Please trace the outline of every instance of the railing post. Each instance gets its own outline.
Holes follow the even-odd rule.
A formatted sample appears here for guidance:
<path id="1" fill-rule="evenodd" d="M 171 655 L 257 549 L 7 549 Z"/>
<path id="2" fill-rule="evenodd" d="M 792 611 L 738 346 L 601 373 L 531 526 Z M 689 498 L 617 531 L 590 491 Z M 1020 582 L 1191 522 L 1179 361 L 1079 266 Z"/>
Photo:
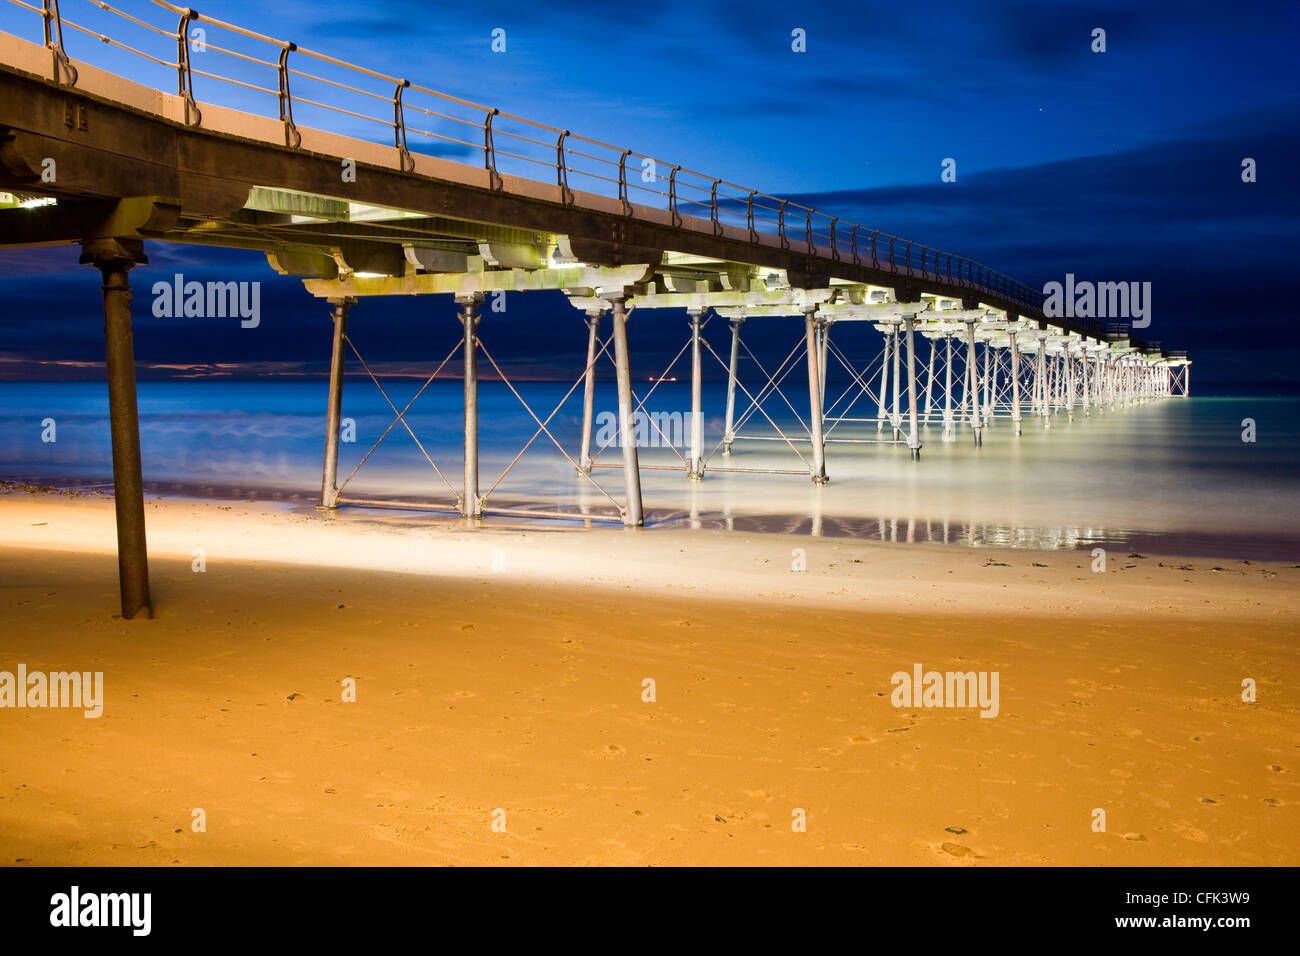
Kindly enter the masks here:
<path id="1" fill-rule="evenodd" d="M 489 174 L 489 188 L 495 191 L 503 189 L 503 181 L 496 168 L 493 132 L 493 119 L 500 112 L 496 107 L 487 111 L 484 125 L 485 135 L 485 166 Z"/>
<path id="2" fill-rule="evenodd" d="M 831 257 L 833 261 L 839 261 L 839 256 L 837 248 L 836 235 L 836 224 L 838 221 L 838 216 L 831 219 L 830 228 L 830 239 Z"/>
<path id="3" fill-rule="evenodd" d="M 684 222 L 678 212 L 676 186 L 676 176 L 680 169 L 680 165 L 675 165 L 670 173 L 669 194 L 669 205 L 670 217 L 672 224 L 675 228 L 680 228 Z"/>
<path id="4" fill-rule="evenodd" d="M 711 191 L 710 212 L 713 231 L 715 236 L 720 236 L 724 233 L 719 218 L 717 198 L 717 188 L 722 179 L 715 179 L 712 184 Z"/>
<path id="5" fill-rule="evenodd" d="M 279 87 L 279 104 L 280 120 L 284 124 L 285 138 L 285 145 L 297 149 L 301 144 L 301 136 L 296 127 L 293 120 L 289 75 L 287 67 L 287 58 L 289 53 L 297 50 L 296 43 L 287 42 L 282 46 L 278 61 Z"/>
<path id="6" fill-rule="evenodd" d="M 786 235 L 785 228 L 785 209 L 788 204 L 789 200 L 782 200 L 778 215 L 778 232 L 781 248 L 786 249 L 790 248 Z"/>
<path id="7" fill-rule="evenodd" d="M 183 11 L 178 27 L 178 78 L 179 94 L 182 99 L 185 112 L 184 121 L 186 125 L 200 125 L 201 115 L 193 96 L 192 83 L 192 75 L 189 50 L 188 25 L 199 16 L 198 12 L 188 8 Z"/>
<path id="8" fill-rule="evenodd" d="M 750 240 L 753 244 L 758 241 L 758 234 L 755 228 L 753 202 L 756 190 L 751 190 L 748 197 L 747 204 L 747 223 Z"/>
<path id="9" fill-rule="evenodd" d="M 628 198 L 626 174 L 626 159 L 632 150 L 624 149 L 621 155 L 619 163 L 619 176 L 618 180 L 619 192 L 619 199 L 621 203 L 623 214 L 626 216 L 632 216 L 632 208 Z"/>
<path id="10" fill-rule="evenodd" d="M 402 79 L 397 82 L 394 98 L 394 119 L 393 123 L 395 147 L 399 152 L 399 161 L 402 171 L 407 172 L 414 171 L 414 162 L 409 153 L 407 146 L 403 104 L 402 100 L 404 89 L 410 86 L 409 80 Z"/>
<path id="11" fill-rule="evenodd" d="M 45 47 L 51 51 L 53 80 L 61 85 L 75 86 L 77 81 L 77 72 L 70 62 L 64 49 L 61 17 L 57 0 L 44 0 L 42 13 L 44 32 Z"/>
<path id="12" fill-rule="evenodd" d="M 805 238 L 807 246 L 807 251 L 809 255 L 815 254 L 815 245 L 813 241 L 812 230 L 812 216 L 813 212 L 810 208 L 806 217 L 805 234 Z"/>
<path id="13" fill-rule="evenodd" d="M 560 134 L 557 141 L 557 179 L 561 192 L 562 204 L 568 206 L 573 204 L 574 196 L 567 183 L 567 162 L 564 149 L 564 142 L 569 134 L 569 130 L 563 130 Z M 671 184 L 670 187 L 670 203 L 673 207 L 675 217 L 675 198 L 671 194 Z"/>

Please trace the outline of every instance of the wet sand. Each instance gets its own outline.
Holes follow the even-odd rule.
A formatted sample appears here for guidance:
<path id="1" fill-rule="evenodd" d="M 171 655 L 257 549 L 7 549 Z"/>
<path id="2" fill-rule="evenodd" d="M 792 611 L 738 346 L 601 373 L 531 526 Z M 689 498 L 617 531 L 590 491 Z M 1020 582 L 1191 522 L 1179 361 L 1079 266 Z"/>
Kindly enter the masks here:
<path id="1" fill-rule="evenodd" d="M 1297 647 L 1300 568 L 1278 563 L 1109 555 L 1106 573 L 1093 573 L 1088 552 L 1015 550 L 712 531 L 483 527 L 345 514 L 333 521 L 248 502 L 148 501 L 155 620 L 120 620 L 111 503 L 103 498 L 0 494 L 0 670 L 103 670 L 106 700 L 99 720 L 68 709 L 0 709 L 0 862 L 6 865 L 509 864 L 1295 865 L 1300 862 L 1300 654 Z M 920 663 L 926 670 L 999 672 L 999 716 L 983 720 L 974 708 L 893 707 L 891 675 Z M 1243 678 L 1258 682 L 1258 702 L 1241 701 Z M 356 702 L 342 701 L 343 679 L 356 679 Z M 206 811 L 206 833 L 191 830 L 193 809 Z M 1094 832 L 1094 810 L 1106 811 L 1106 832 Z M 204 551 L 205 572 L 192 571 L 195 548 Z M 654 680 L 655 701 L 643 701 L 644 679 Z M 791 569 L 803 548 L 807 571 Z M 791 829 L 802 809 L 807 832 Z"/>

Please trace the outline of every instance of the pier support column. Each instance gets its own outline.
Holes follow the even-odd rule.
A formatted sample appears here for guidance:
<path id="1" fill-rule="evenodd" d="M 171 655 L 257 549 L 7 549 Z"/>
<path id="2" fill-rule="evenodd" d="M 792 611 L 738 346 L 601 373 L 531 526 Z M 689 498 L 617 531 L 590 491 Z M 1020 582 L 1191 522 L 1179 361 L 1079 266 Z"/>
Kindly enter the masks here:
<path id="1" fill-rule="evenodd" d="M 891 337 L 893 341 L 892 354 L 892 372 L 893 380 L 891 421 L 894 442 L 900 441 L 901 436 L 901 412 L 900 408 L 901 388 L 901 347 L 899 323 L 895 321 L 891 326 Z"/>
<path id="2" fill-rule="evenodd" d="M 614 343 L 619 412 L 619 430 L 622 449 L 626 496 L 627 500 L 623 523 L 628 527 L 642 527 L 644 523 L 636 430 L 634 417 L 635 407 L 632 392 L 628 342 L 626 329 L 627 315 L 624 297 L 611 297 L 612 311 L 612 328 Z"/>
<path id="3" fill-rule="evenodd" d="M 828 367 L 829 335 L 832 320 L 825 319 L 818 323 L 819 337 L 818 343 L 819 347 L 818 365 L 819 373 L 819 384 L 822 408 L 825 408 L 826 383 Z"/>
<path id="4" fill-rule="evenodd" d="M 821 399 L 818 339 L 818 322 L 815 307 L 805 313 L 806 344 L 810 403 L 810 428 L 812 447 L 812 481 L 816 484 L 821 484 L 827 481 L 824 456 L 823 411 Z"/>
<path id="5" fill-rule="evenodd" d="M 1079 371 L 1082 390 L 1082 406 L 1085 417 L 1091 417 L 1091 400 L 1090 367 L 1087 350 L 1085 348 L 1081 353 Z"/>
<path id="6" fill-rule="evenodd" d="M 914 345 L 915 316 L 905 316 L 908 377 L 909 412 L 909 429 L 908 444 L 913 462 L 919 460 L 921 447 L 918 418 L 918 402 Z"/>
<path id="7" fill-rule="evenodd" d="M 723 455 L 730 456 L 734 438 L 735 391 L 736 387 L 738 362 L 738 354 L 740 342 L 740 327 L 744 320 L 743 316 L 730 319 L 731 341 L 728 374 L 723 451 Z"/>
<path id="8" fill-rule="evenodd" d="M 690 451 L 688 477 L 692 480 L 701 480 L 703 476 L 703 441 L 701 336 L 702 322 L 705 310 L 688 310 L 691 333 L 691 399 L 692 403 L 690 429 Z"/>
<path id="9" fill-rule="evenodd" d="M 891 350 L 891 332 L 884 332 L 885 342 L 882 357 L 882 367 L 879 387 L 878 404 L 877 429 L 878 433 L 883 430 L 883 425 L 886 415 L 889 369 Z"/>
<path id="10" fill-rule="evenodd" d="M 955 440 L 952 407 L 952 391 L 953 337 L 951 333 L 946 333 L 945 384 L 945 392 L 942 441 L 951 442 Z"/>
<path id="11" fill-rule="evenodd" d="M 1068 421 L 1073 423 L 1074 417 L 1075 395 L 1075 377 L 1074 360 L 1067 346 L 1063 359 L 1064 371 L 1064 381 Z"/>
<path id="12" fill-rule="evenodd" d="M 580 448 L 579 467 L 583 473 L 590 474 L 592 466 L 591 451 L 591 437 L 593 421 L 596 361 L 599 350 L 599 325 L 602 311 L 597 309 L 587 312 L 587 323 L 589 331 L 584 388 L 582 431 Z"/>
<path id="13" fill-rule="evenodd" d="M 481 292 L 466 296 L 456 296 L 456 303 L 460 309 L 460 320 L 464 327 L 463 355 L 464 359 L 464 481 L 461 513 L 464 518 L 481 518 L 482 514 L 479 492 L 478 427 L 478 352 L 477 329 L 479 320 L 478 307 L 483 298 Z"/>
<path id="14" fill-rule="evenodd" d="M 997 367 L 992 363 L 993 353 L 993 342 L 984 342 L 984 427 L 988 428 L 989 419 L 993 418 L 993 374 L 992 369 Z"/>
<path id="15" fill-rule="evenodd" d="M 930 424 L 932 408 L 935 355 L 935 339 L 927 339 L 930 345 L 924 399 L 924 416 L 926 424 Z"/>
<path id="16" fill-rule="evenodd" d="M 336 509 L 338 500 L 337 473 L 341 420 L 341 407 L 347 324 L 349 310 L 356 300 L 351 297 L 326 299 L 332 309 L 333 331 L 327 404 L 326 442 L 323 469 L 321 507 L 325 509 Z"/>
<path id="17" fill-rule="evenodd" d="M 968 389 L 970 397 L 971 422 L 973 429 L 975 447 L 982 446 L 982 432 L 978 383 L 977 357 L 975 335 L 975 324 L 974 320 L 968 320 L 966 324 L 967 330 L 967 342 L 969 381 Z"/>
<path id="18" fill-rule="evenodd" d="M 1050 428 L 1051 422 L 1051 410 L 1048 375 L 1046 336 L 1040 335 L 1036 363 L 1037 370 L 1036 374 L 1039 399 L 1039 413 L 1043 420 L 1044 428 Z"/>
<path id="19" fill-rule="evenodd" d="M 1012 418 L 1015 434 L 1018 438 L 1022 432 L 1022 423 L 1020 393 L 1020 355 L 1016 337 L 1017 333 L 1013 330 L 1009 332 L 1011 359 Z"/>
<path id="20" fill-rule="evenodd" d="M 140 614 L 152 618 L 148 574 L 147 553 L 131 309 L 129 270 L 136 265 L 147 263 L 141 240 L 96 239 L 83 242 L 80 263 L 93 265 L 101 272 L 113 472 L 121 609 L 123 618 L 131 619 Z"/>

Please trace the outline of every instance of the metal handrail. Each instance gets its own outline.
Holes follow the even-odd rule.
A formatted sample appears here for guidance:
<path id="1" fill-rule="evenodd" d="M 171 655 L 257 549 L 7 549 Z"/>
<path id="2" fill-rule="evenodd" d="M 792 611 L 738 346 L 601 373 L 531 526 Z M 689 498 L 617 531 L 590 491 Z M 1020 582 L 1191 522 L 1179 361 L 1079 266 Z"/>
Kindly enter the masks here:
<path id="1" fill-rule="evenodd" d="M 202 122 L 192 81 L 195 74 L 276 96 L 278 117 L 285 129 L 285 146 L 299 149 L 302 141 L 293 116 L 294 102 L 390 126 L 403 170 L 413 171 L 415 162 L 407 143 L 407 131 L 456 145 L 482 150 L 491 189 L 503 188 L 498 156 L 553 167 L 563 203 L 573 204 L 572 176 L 617 185 L 617 196 L 625 215 L 636 215 L 629 191 L 666 200 L 673 227 L 684 227 L 680 206 L 706 208 L 714 235 L 725 236 L 729 227 L 743 229 L 749 242 L 757 244 L 773 232 L 760 231 L 758 222 L 771 226 L 783 250 L 791 248 L 785 225 L 789 209 L 804 213 L 805 241 L 809 255 L 825 248 L 833 261 L 840 261 L 839 230 L 850 229 L 851 262 L 862 266 L 864 258 L 859 246 L 859 231 L 867 228 L 798 203 L 772 196 L 663 161 L 662 165 L 671 170 L 667 191 L 627 180 L 627 156 L 642 155 L 658 168 L 657 159 L 419 85 L 309 49 L 161 0 L 146 0 L 180 18 L 174 33 L 119 9 L 105 0 L 87 0 L 93 5 L 177 42 L 177 60 L 173 64 L 64 18 L 57 0 L 42 0 L 39 8 L 25 0 L 6 0 L 42 17 L 45 44 L 55 58 L 55 74 L 69 85 L 76 85 L 76 72 L 64 49 L 63 25 L 177 71 L 177 89 L 185 105 L 185 121 L 192 126 Z M 970 259 L 870 229 L 871 267 L 895 273 L 915 274 L 999 296 L 1008 301 L 1041 310 L 1042 293 Z M 205 48 L 274 70 L 278 75 L 275 89 L 192 67 L 187 29 L 196 22 L 277 48 L 275 62 L 207 43 Z M 392 122 L 292 92 L 289 75 L 392 104 Z M 287 66 L 290 51 L 356 75 L 392 85 L 389 96 Z M 482 130 L 482 147 L 458 138 L 407 126 L 405 108 Z M 403 102 L 409 91 L 482 114 L 481 123 Z M 496 147 L 495 136 L 507 136 L 520 143 L 556 150 L 554 163 Z M 572 165 L 570 157 L 617 169 L 617 178 Z M 502 122 L 530 127 L 554 142 L 499 127 Z M 708 195 L 708 200 L 681 200 L 682 188 Z M 814 228 L 814 217 L 829 222 L 826 232 Z M 574 140 L 595 148 L 589 151 L 569 147 Z M 918 263 L 911 254 L 914 244 L 921 249 Z M 772 218 L 756 214 L 756 209 L 777 214 Z M 882 253 L 880 240 L 888 240 L 888 251 Z M 901 256 L 896 253 L 898 243 L 905 244 Z M 744 225 L 728 225 L 739 218 Z"/>

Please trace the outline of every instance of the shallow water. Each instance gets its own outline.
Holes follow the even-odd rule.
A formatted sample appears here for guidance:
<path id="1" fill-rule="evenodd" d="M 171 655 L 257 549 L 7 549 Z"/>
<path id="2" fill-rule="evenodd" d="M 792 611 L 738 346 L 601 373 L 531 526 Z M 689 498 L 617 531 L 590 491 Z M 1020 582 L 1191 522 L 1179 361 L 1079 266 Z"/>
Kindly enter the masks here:
<path id="1" fill-rule="evenodd" d="M 1019 440 L 1007 419 L 997 418 L 977 450 L 967 427 L 945 444 L 938 424 L 923 428 L 921 462 L 913 463 L 902 445 L 831 441 L 827 450 L 828 486 L 814 487 L 805 475 L 722 472 L 717 467 L 805 470 L 796 452 L 782 442 L 741 440 L 729 458 L 715 450 L 722 437 L 723 387 L 711 382 L 705 387 L 705 451 L 713 468 L 700 483 L 687 480 L 680 458 L 654 430 L 640 454 L 647 524 L 853 536 L 904 542 L 950 542 L 1036 548 L 1107 548 L 1244 559 L 1300 560 L 1300 400 L 1182 398 L 1067 420 L 1057 415 L 1049 430 L 1027 417 Z M 141 436 L 145 479 L 151 493 L 283 500 L 308 508 L 319 494 L 325 397 L 324 382 L 226 382 L 140 383 Z M 2 383 L 0 387 L 0 479 L 60 486 L 91 486 L 112 481 L 105 386 L 94 383 Z M 407 415 L 407 421 L 444 477 L 445 484 L 399 424 L 344 489 L 350 496 L 424 501 L 453 508 L 462 476 L 460 384 L 434 382 Z M 618 447 L 599 454 L 593 476 L 606 493 L 579 476 L 543 432 L 490 494 L 489 506 L 615 515 L 623 494 Z M 538 426 L 503 384 L 484 381 L 480 387 L 481 492 L 488 492 Z M 356 442 L 342 445 L 339 478 L 343 481 L 395 417 L 372 383 L 348 379 L 343 415 L 356 421 Z M 689 421 L 689 390 L 684 382 L 661 383 L 645 407 L 669 415 L 664 426 L 673 442 Z M 582 397 L 575 391 L 548 423 L 551 431 L 576 459 Z M 569 388 L 552 382 L 515 384 L 544 422 Z M 844 422 L 828 431 L 830 439 L 888 439 L 870 424 Z M 791 409 L 777 396 L 763 405 L 782 429 L 799 429 Z M 399 409 L 415 393 L 418 381 L 384 384 Z M 755 413 L 741 434 L 773 436 L 773 425 Z M 600 383 L 596 412 L 615 409 L 612 383 Z M 1246 417 L 1256 421 L 1256 442 L 1241 440 Z M 41 441 L 45 419 L 54 419 L 56 442 Z M 792 386 L 787 392 L 795 410 L 806 392 Z M 859 402 L 851 415 L 874 415 Z M 806 457 L 810 446 L 796 439 L 795 447 Z"/>

